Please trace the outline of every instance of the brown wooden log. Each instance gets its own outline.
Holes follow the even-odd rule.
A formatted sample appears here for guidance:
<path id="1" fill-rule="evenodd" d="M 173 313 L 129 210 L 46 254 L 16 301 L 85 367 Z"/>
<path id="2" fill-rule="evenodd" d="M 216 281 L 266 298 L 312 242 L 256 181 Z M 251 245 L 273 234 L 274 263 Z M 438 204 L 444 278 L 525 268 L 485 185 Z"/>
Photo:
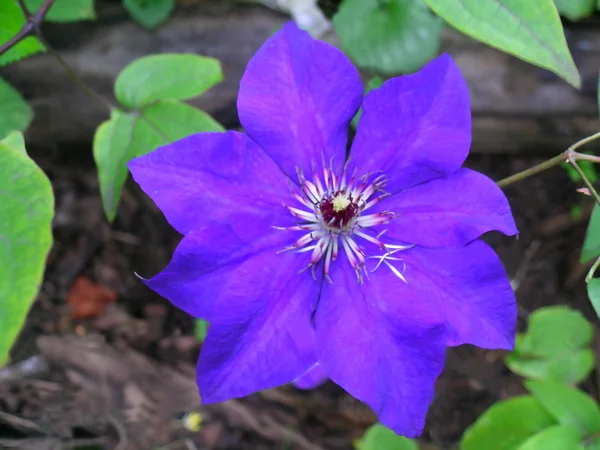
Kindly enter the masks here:
<path id="1" fill-rule="evenodd" d="M 226 81 L 190 103 L 206 110 L 229 128 L 238 125 L 235 104 L 239 81 L 249 59 L 264 41 L 289 18 L 264 7 L 244 5 L 227 0 L 204 0 L 179 7 L 171 19 L 153 32 L 146 31 L 131 20 L 117 4 L 99 8 L 98 22 L 46 26 L 45 32 L 48 39 L 78 76 L 104 96 L 113 99 L 112 87 L 117 74 L 133 59 L 152 53 L 171 52 L 190 52 L 216 57 L 222 61 Z M 596 26 L 579 26 L 569 32 L 569 41 L 583 78 L 584 88 L 579 92 L 552 74 L 449 30 L 444 33 L 442 49 L 453 55 L 468 81 L 472 98 L 474 140 L 472 151 L 486 153 L 523 153 L 548 155 L 558 153 L 577 140 L 600 129 L 596 94 L 600 56 L 600 28 Z M 26 136 L 31 147 L 90 146 L 94 129 L 109 116 L 106 108 L 80 91 L 67 76 L 50 54 L 36 56 L 0 69 L 0 76 L 4 76 L 20 90 L 34 107 L 35 118 Z M 335 36 L 327 38 L 335 44 Z"/>

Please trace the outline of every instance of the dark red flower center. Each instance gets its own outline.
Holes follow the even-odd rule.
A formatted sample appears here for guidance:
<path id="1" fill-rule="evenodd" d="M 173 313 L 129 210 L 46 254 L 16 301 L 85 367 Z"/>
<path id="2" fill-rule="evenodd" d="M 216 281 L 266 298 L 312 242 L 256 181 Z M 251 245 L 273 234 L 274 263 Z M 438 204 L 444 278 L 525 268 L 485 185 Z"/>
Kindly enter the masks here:
<path id="1" fill-rule="evenodd" d="M 349 224 L 349 223 L 357 214 L 358 210 L 358 206 L 351 197 L 346 197 L 343 193 L 339 193 L 323 201 L 320 206 L 320 211 L 324 221 L 329 227 L 341 228 Z"/>

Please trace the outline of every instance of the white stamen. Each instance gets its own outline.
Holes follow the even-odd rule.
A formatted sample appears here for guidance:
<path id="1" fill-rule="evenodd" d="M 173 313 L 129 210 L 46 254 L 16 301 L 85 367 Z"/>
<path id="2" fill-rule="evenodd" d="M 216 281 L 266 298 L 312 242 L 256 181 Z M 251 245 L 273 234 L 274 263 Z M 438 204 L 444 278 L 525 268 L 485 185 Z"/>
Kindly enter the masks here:
<path id="1" fill-rule="evenodd" d="M 299 191 L 290 185 L 291 196 L 301 205 L 301 209 L 284 204 L 285 208 L 300 222 L 295 225 L 285 227 L 273 226 L 276 230 L 295 231 L 308 231 L 292 245 L 284 248 L 281 252 L 304 253 L 311 252 L 309 263 L 299 274 L 310 268 L 313 278 L 317 280 L 315 266 L 323 259 L 322 273 L 327 281 L 332 282 L 330 275 L 332 262 L 336 261 L 339 254 L 340 240 L 345 254 L 356 273 L 358 282 L 363 283 L 363 277 L 370 278 L 364 262 L 368 259 L 379 260 L 372 272 L 376 272 L 384 263 L 401 281 L 408 282 L 404 276 L 405 264 L 402 270 L 398 270 L 391 262 L 400 262 L 404 264 L 403 260 L 393 255 L 397 252 L 413 247 L 409 245 L 385 244 L 381 239 L 386 230 L 376 234 L 369 228 L 387 223 L 394 218 L 394 213 L 389 210 L 366 215 L 362 214 L 391 195 L 382 190 L 388 181 L 382 174 L 370 181 L 371 173 L 357 180 L 355 168 L 348 179 L 349 162 L 333 170 L 334 163 L 332 158 L 327 168 L 322 154 L 323 178 L 318 177 L 319 171 L 313 162 L 312 169 L 312 182 L 306 179 L 301 169 L 297 168 Z M 355 240 L 354 235 L 384 250 L 384 255 L 367 256 L 359 243 Z"/>

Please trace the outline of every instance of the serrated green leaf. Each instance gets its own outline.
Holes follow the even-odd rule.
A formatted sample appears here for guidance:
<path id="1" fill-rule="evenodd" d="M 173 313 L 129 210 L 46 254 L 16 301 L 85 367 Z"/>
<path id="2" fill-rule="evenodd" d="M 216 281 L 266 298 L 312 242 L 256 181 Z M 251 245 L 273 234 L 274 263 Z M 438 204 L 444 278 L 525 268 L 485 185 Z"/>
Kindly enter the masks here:
<path id="1" fill-rule="evenodd" d="M 133 158 L 147 153 L 162 145 L 170 143 L 197 132 L 216 131 L 224 131 L 223 127 L 207 114 L 189 105 L 172 101 L 174 102 L 158 102 L 143 108 L 139 113 L 126 114 L 117 110 L 113 114 L 111 120 L 104 123 L 98 128 L 94 141 L 94 155 L 98 170 L 104 209 L 107 217 L 110 221 L 114 219 L 123 186 L 127 177 L 128 171 L 126 164 Z"/>
<path id="2" fill-rule="evenodd" d="M 595 203 L 587 229 L 581 253 L 580 261 L 584 263 L 600 256 L 600 207 Z"/>
<path id="3" fill-rule="evenodd" d="M 576 21 L 589 16 L 594 12 L 595 6 L 595 0 L 553 0 L 560 14 L 572 21 Z"/>
<path id="4" fill-rule="evenodd" d="M 4 139 L 0 140 L 0 144 L 2 144 L 24 155 L 27 155 L 24 137 L 22 133 L 18 131 L 11 131 Z"/>
<path id="5" fill-rule="evenodd" d="M 7 81 L 0 77 L 0 139 L 4 138 L 10 131 L 25 131 L 28 127 L 33 117 L 33 112 L 28 103 L 23 98 Z"/>
<path id="6" fill-rule="evenodd" d="M 361 439 L 356 442 L 354 446 L 356 450 L 418 450 L 417 444 L 412 440 L 402 436 L 400 436 L 388 428 L 379 423 L 370 427 L 365 433 Z"/>
<path id="7" fill-rule="evenodd" d="M 195 337 L 199 340 L 197 341 L 203 342 L 206 338 L 208 333 L 209 323 L 209 322 L 203 319 L 198 319 L 196 320 L 195 321 Z"/>
<path id="8" fill-rule="evenodd" d="M 600 278 L 592 278 L 587 285 L 587 290 L 588 296 L 592 305 L 597 316 L 600 317 Z"/>
<path id="9" fill-rule="evenodd" d="M 539 0 L 528 2 L 521 0 L 463 0 L 459 1 L 437 0 L 425 0 L 434 11 L 451 25 L 464 33 L 489 45 L 556 73 L 578 89 L 581 85 L 581 79 L 568 48 L 558 13 L 552 0 Z"/>
<path id="10" fill-rule="evenodd" d="M 571 427 L 578 431 L 581 437 L 585 436 L 589 437 L 600 431 L 600 409 L 595 401 L 586 394 L 576 389 L 558 382 L 550 380 L 526 380 L 525 386 L 547 411 L 551 415 L 562 425 L 566 425 Z"/>
<path id="11" fill-rule="evenodd" d="M 152 30 L 165 21 L 170 15 L 175 6 L 175 0 L 123 0 L 123 5 L 135 21 L 144 27 Z"/>
<path id="12" fill-rule="evenodd" d="M 150 104 L 158 100 L 183 100 L 198 96 L 221 81 L 223 77 L 219 61 L 213 58 L 190 54 L 159 54 L 140 58 L 129 64 L 119 75 L 115 84 L 115 91 L 117 99 L 126 107 L 136 109 Z"/>
<path id="13" fill-rule="evenodd" d="M 30 307 L 36 296 L 43 277 L 45 262 L 52 243 L 51 221 L 53 217 L 54 203 L 52 190 L 49 180 L 41 170 L 27 155 L 4 144 L 0 144 L 0 264 L 1 269 L 0 274 L 0 367 L 8 361 L 10 349 L 19 333 Z"/>
<path id="14" fill-rule="evenodd" d="M 464 434 L 460 446 L 460 450 L 516 450 L 528 439 L 546 428 L 556 424 L 555 420 L 541 405 L 537 400 L 530 396 L 519 396 L 494 404 L 477 419 L 475 423 L 468 428 Z"/>
<path id="15" fill-rule="evenodd" d="M 435 56 L 439 47 L 440 35 L 443 23 L 438 17 L 434 16 L 421 0 L 345 0 L 334 17 L 333 23 L 344 51 L 361 67 L 373 69 L 381 73 L 392 75 L 414 72 Z"/>
<path id="16" fill-rule="evenodd" d="M 517 450 L 585 450 L 579 432 L 571 427 L 563 425 L 556 425 L 542 431 L 536 435 L 531 437 L 522 445 Z"/>
<path id="17" fill-rule="evenodd" d="M 17 3 L 16 0 L 2 0 L 0 3 L 0 45 L 4 44 L 17 35 L 25 24 L 25 17 Z M 45 48 L 37 38 L 29 36 L 18 43 L 9 50 L 0 55 L 0 66 L 1 66 L 17 61 L 26 57 L 45 50 Z"/>
<path id="18" fill-rule="evenodd" d="M 53 4 L 48 11 L 46 15 L 45 20 L 49 22 L 56 22 L 61 23 L 74 22 L 84 20 L 95 20 L 96 16 L 94 8 L 94 0 L 55 0 Z M 36 13 L 46 0 L 24 0 L 30 12 Z"/>
<path id="19" fill-rule="evenodd" d="M 593 328 L 579 312 L 562 306 L 553 306 L 540 309 L 530 316 L 528 329 L 526 333 L 518 334 L 514 351 L 506 357 L 505 361 L 508 367 L 514 372 L 525 377 L 550 379 L 567 383 L 577 383 L 585 379 L 594 366 L 594 354 L 589 348 L 590 343 L 593 336 Z M 558 334 L 555 330 L 562 330 Z"/>

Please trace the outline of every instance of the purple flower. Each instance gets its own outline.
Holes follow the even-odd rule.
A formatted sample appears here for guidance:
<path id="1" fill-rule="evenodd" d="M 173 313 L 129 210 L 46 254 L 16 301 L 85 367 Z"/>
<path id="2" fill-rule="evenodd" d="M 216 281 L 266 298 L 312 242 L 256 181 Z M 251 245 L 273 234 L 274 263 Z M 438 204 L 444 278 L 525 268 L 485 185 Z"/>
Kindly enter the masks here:
<path id="1" fill-rule="evenodd" d="M 477 238 L 494 229 L 510 235 L 517 233 L 507 200 L 499 188 L 484 175 L 461 167 L 470 149 L 471 129 L 468 89 L 452 58 L 444 54 L 415 74 L 391 79 L 365 97 L 358 72 L 340 51 L 289 24 L 265 43 L 250 62 L 239 87 L 238 112 L 246 133 L 198 133 L 133 160 L 129 165 L 134 178 L 184 237 L 166 269 L 145 283 L 189 314 L 212 323 L 198 362 L 198 385 L 204 403 L 219 402 L 295 381 L 302 387 L 313 386 L 327 377 L 370 406 L 383 424 L 408 437 L 422 432 L 435 381 L 443 367 L 446 347 L 467 343 L 486 348 L 512 349 L 516 319 L 515 299 L 503 267 L 493 250 Z M 348 160 L 346 156 L 348 125 L 362 103 L 363 112 Z"/>

